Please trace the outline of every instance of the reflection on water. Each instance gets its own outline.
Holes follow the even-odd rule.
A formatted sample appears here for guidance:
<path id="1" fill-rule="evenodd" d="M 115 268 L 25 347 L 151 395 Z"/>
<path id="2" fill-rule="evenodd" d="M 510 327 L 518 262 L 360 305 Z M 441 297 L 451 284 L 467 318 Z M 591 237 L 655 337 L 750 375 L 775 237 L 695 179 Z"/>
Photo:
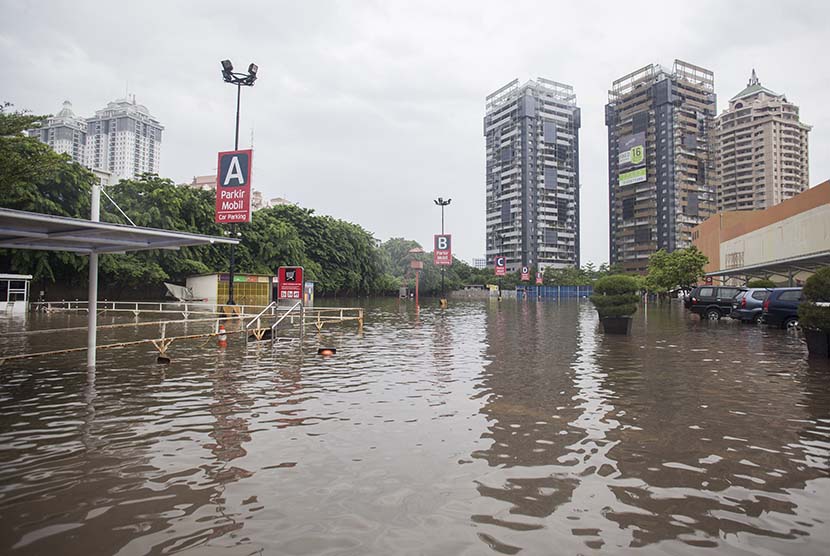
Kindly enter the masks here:
<path id="1" fill-rule="evenodd" d="M 238 340 L 221 353 L 211 341 L 173 344 L 171 366 L 157 366 L 151 348 L 103 352 L 98 370 L 86 371 L 83 354 L 8 364 L 0 369 L 0 554 L 162 554 L 191 550 L 201 554 L 531 554 L 626 553 L 688 553 L 710 547 L 723 554 L 830 554 L 830 477 L 830 367 L 808 362 L 799 336 L 724 321 L 711 323 L 688 317 L 678 304 L 639 311 L 631 338 L 601 335 L 595 312 L 585 301 L 456 303 L 445 313 L 425 306 L 417 316 L 406 303 L 368 302 L 364 333 L 349 325 L 306 336 L 304 349 L 244 347 Z M 0 353 L 17 353 L 77 346 L 84 336 L 1 336 L 24 325 L 0 320 Z M 79 316 L 33 314 L 24 326 L 45 329 L 79 324 Z M 147 328 L 103 332 L 101 342 L 149 337 Z M 319 345 L 338 347 L 335 358 L 316 357 Z M 202 332 L 199 323 L 190 323 L 188 333 Z"/>

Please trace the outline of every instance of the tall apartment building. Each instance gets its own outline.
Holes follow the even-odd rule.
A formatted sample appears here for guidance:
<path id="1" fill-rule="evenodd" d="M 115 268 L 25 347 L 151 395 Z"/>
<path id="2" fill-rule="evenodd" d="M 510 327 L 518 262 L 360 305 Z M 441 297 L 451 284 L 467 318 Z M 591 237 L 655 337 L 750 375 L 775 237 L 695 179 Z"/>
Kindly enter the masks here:
<path id="1" fill-rule="evenodd" d="M 486 253 L 489 265 L 493 265 L 493 257 L 500 254 L 506 257 L 508 271 L 514 271 L 525 265 L 542 269 L 549 266 L 560 268 L 579 265 L 579 152 L 578 141 L 581 117 L 573 87 L 541 78 L 521 85 L 515 80 L 486 97 L 486 114 L 484 118 L 484 133 L 486 140 Z"/>
<path id="2" fill-rule="evenodd" d="M 718 181 L 718 207 L 720 211 L 766 209 L 790 198 L 809 188 L 808 153 L 808 133 L 812 127 L 799 121 L 799 107 L 787 101 L 785 95 L 776 93 L 762 86 L 753 68 L 747 87 L 729 100 L 729 107 L 716 119 L 716 166 Z"/>
<path id="3" fill-rule="evenodd" d="M 58 154 L 68 153 L 75 162 L 83 165 L 87 164 L 87 153 L 86 149 L 87 137 L 87 123 L 83 118 L 75 116 L 71 104 L 68 100 L 63 102 L 62 108 L 56 116 L 49 118 L 41 127 L 27 131 L 30 137 L 34 137 L 47 144 Z"/>
<path id="4" fill-rule="evenodd" d="M 656 64 L 646 66 L 613 82 L 605 112 L 608 140 L 610 262 L 620 264 L 627 272 L 645 272 L 650 255 L 661 248 L 670 251 L 691 246 L 691 229 L 716 211 L 713 145 L 711 130 L 716 113 L 713 72 L 676 59 L 671 70 Z"/>
<path id="5" fill-rule="evenodd" d="M 120 99 L 109 103 L 104 109 L 96 111 L 95 116 L 87 119 L 87 165 L 110 172 L 117 179 L 131 179 L 143 173 L 159 173 L 162 126 L 143 105 L 136 104 L 134 95 L 131 99 Z"/>

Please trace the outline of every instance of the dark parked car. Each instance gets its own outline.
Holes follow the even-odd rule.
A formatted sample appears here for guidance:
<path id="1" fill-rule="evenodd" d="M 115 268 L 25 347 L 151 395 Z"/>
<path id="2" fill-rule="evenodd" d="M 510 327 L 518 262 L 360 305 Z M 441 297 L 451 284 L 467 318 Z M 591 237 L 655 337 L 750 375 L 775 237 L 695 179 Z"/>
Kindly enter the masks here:
<path id="1" fill-rule="evenodd" d="M 698 286 L 693 289 L 685 302 L 685 306 L 692 312 L 698 314 L 703 318 L 707 318 L 711 320 L 717 320 L 724 316 L 729 315 L 733 309 L 733 298 L 741 291 L 745 289 L 734 286 Z"/>
<path id="2" fill-rule="evenodd" d="M 730 315 L 733 319 L 739 320 L 743 322 L 752 322 L 757 323 L 761 320 L 763 311 L 763 304 L 769 295 L 771 290 L 767 288 L 749 288 L 738 293 L 732 303 L 732 311 Z"/>
<path id="3" fill-rule="evenodd" d="M 766 324 L 783 328 L 791 329 L 798 328 L 799 324 L 797 310 L 802 298 L 802 288 L 798 287 L 796 288 L 777 288 L 773 289 L 768 297 L 764 302 L 763 309 L 763 319 Z"/>

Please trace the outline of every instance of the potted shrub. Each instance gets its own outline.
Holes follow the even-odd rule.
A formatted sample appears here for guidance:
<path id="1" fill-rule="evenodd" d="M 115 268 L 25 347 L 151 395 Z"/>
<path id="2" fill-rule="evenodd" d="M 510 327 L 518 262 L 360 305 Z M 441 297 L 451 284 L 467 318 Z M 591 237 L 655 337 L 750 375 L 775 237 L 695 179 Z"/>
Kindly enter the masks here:
<path id="1" fill-rule="evenodd" d="M 804 332 L 810 357 L 830 358 L 830 267 L 825 267 L 817 272 L 807 280 L 803 289 L 801 302 L 798 309 L 799 322 Z"/>
<path id="2" fill-rule="evenodd" d="M 605 333 L 612 334 L 630 334 L 632 318 L 631 316 L 637 309 L 639 282 L 635 277 L 624 275 L 611 275 L 598 279 L 594 284 L 591 299 L 597 310 Z"/>

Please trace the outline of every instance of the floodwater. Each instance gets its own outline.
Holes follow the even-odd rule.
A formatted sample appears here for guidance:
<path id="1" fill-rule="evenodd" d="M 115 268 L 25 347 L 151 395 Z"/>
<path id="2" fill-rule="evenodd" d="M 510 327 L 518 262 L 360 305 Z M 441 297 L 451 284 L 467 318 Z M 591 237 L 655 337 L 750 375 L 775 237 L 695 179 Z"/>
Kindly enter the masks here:
<path id="1" fill-rule="evenodd" d="M 808 360 L 799 335 L 729 322 L 701 322 L 673 304 L 639 310 L 631 337 L 604 337 L 589 302 L 454 302 L 446 312 L 424 307 L 417 318 L 412 308 L 392 300 L 368 303 L 363 333 L 352 322 L 305 335 L 304 347 L 248 348 L 234 335 L 224 353 L 210 339 L 173 343 L 170 366 L 158 366 L 151 346 L 101 352 L 97 371 L 86 371 L 83 353 L 7 363 L 0 369 L 0 553 L 16 555 L 267 554 L 699 554 L 830 554 L 830 366 Z M 38 336 L 0 335 L 0 354 L 40 351 L 83 344 L 84 332 Z M 78 324 L 80 316 L 31 315 L 27 327 L 52 328 Z M 103 332 L 99 343 L 149 337 L 150 329 Z M 315 355 L 319 346 L 337 347 L 337 355 L 326 359 Z M 18 330 L 22 323 L 2 322 L 2 331 Z M 204 331 L 194 322 L 185 333 Z"/>

